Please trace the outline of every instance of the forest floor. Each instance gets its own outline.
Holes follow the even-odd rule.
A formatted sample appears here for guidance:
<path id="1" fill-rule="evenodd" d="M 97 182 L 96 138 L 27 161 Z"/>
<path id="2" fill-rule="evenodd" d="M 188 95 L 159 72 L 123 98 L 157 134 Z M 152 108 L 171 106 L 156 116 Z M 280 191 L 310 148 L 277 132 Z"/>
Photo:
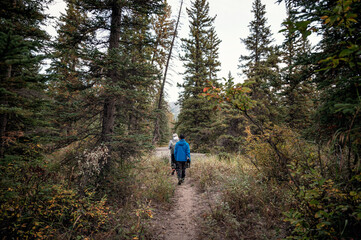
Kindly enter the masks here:
<path id="1" fill-rule="evenodd" d="M 170 155 L 168 147 L 157 148 L 151 160 L 143 167 L 151 169 L 148 175 L 141 176 L 146 182 L 144 195 L 149 204 L 152 215 L 143 222 L 145 239 L 158 240 L 184 240 L 233 239 L 256 240 L 266 239 L 275 240 L 285 238 L 289 232 L 289 224 L 284 222 L 283 211 L 289 204 L 289 193 L 285 186 L 281 186 L 277 183 L 263 181 L 262 177 L 249 159 L 239 155 L 230 156 L 226 158 L 218 155 L 191 154 L 191 167 L 186 170 L 185 182 L 178 186 L 177 175 L 171 175 L 170 161 Z"/>
<path id="2" fill-rule="evenodd" d="M 193 240 L 199 238 L 199 232 L 201 217 L 203 212 L 207 211 L 208 207 L 207 202 L 201 191 L 198 190 L 197 185 L 189 176 L 186 176 L 184 184 L 177 185 L 176 173 L 172 176 L 172 180 L 176 186 L 175 192 L 170 204 L 167 206 L 157 206 L 154 210 L 154 217 L 151 223 L 151 227 L 153 230 L 156 239 L 173 240 Z M 169 156 L 169 150 L 166 148 L 157 148 L 156 155 L 159 157 Z M 192 161 L 196 161 L 205 156 L 202 154 L 191 154 Z"/>

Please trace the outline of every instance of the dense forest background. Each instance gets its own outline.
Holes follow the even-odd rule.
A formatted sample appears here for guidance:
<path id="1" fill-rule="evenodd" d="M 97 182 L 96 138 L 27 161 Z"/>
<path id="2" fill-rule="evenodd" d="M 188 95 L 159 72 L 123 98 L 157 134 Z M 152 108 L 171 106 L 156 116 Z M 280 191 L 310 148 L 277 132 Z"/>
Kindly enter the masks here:
<path id="1" fill-rule="evenodd" d="M 151 212 L 135 192 L 141 173 L 139 166 L 154 148 L 167 143 L 173 131 L 185 134 L 193 152 L 200 152 L 218 156 L 219 161 L 234 161 L 241 156 L 251 162 L 256 171 L 252 177 L 274 195 L 283 198 L 264 201 L 279 202 L 277 219 L 284 222 L 280 235 L 293 239 L 359 239 L 361 235 L 361 175 L 360 171 L 361 135 L 361 96 L 361 27 L 360 22 L 361 2 L 357 0 L 277 1 L 287 4 L 287 16 L 280 31 L 284 34 L 284 42 L 280 46 L 275 44 L 265 16 L 266 12 L 261 0 L 254 0 L 251 10 L 255 18 L 249 23 L 250 35 L 239 42 L 245 45 L 250 54 L 239 56 L 239 69 L 247 79 L 241 83 L 231 75 L 219 80 L 217 73 L 221 67 L 218 57 L 220 42 L 214 23 L 216 16 L 209 16 L 209 3 L 205 0 L 193 0 L 190 7 L 185 10 L 189 18 L 189 36 L 181 40 L 180 58 L 184 65 L 182 89 L 179 100 L 180 112 L 175 122 L 164 97 L 164 84 L 175 41 L 179 19 L 171 19 L 171 7 L 163 0 L 140 1 L 136 0 L 66 0 L 67 10 L 57 21 L 57 37 L 53 42 L 43 26 L 48 18 L 44 11 L 52 0 L 1 0 L 0 45 L 0 93 L 0 164 L 1 184 L 0 207 L 0 235 L 6 239 L 49 238 L 103 238 L 107 236 L 114 239 L 149 238 L 142 227 L 141 220 Z M 242 189 L 234 190 L 226 199 L 227 209 L 237 221 L 241 221 L 241 198 L 246 193 Z M 313 32 L 322 38 L 315 48 L 311 46 L 308 39 Z M 168 200 L 163 194 L 157 201 Z M 180 13 L 183 9 L 172 9 Z"/>

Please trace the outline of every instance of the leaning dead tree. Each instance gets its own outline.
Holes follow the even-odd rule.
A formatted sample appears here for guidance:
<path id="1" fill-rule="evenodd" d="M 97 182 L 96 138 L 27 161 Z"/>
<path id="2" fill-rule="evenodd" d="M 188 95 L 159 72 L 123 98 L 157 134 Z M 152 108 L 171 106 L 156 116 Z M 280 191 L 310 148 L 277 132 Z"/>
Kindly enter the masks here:
<path id="1" fill-rule="evenodd" d="M 166 63 L 163 77 L 160 90 L 159 93 L 159 97 L 156 112 L 160 113 L 162 109 L 163 98 L 164 96 L 164 91 L 167 75 L 168 70 L 171 57 L 172 57 L 172 53 L 176 37 L 180 19 L 183 4 L 183 0 L 182 0 L 180 6 L 176 23 L 169 51 Z M 159 141 L 160 137 L 160 114 L 157 114 L 157 117 L 155 123 L 153 137 L 153 144 L 157 143 Z"/>

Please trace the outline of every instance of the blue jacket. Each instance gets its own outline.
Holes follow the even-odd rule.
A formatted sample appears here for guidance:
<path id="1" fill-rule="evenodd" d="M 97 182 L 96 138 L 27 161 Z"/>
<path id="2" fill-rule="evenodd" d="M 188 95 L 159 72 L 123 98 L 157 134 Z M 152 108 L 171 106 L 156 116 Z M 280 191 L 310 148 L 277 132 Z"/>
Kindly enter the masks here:
<path id="1" fill-rule="evenodd" d="M 190 148 L 188 143 L 183 139 L 182 139 L 178 141 L 175 146 L 175 150 L 174 153 L 176 161 L 180 161 L 184 162 L 188 160 L 187 159 L 188 157 L 190 161 Z"/>

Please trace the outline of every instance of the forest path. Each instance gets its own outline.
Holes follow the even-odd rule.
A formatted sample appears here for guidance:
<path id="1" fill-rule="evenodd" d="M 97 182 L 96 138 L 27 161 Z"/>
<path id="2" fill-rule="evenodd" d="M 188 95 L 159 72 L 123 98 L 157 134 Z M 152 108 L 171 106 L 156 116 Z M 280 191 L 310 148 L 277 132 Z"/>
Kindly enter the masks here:
<path id="1" fill-rule="evenodd" d="M 174 195 L 169 206 L 158 207 L 155 211 L 154 221 L 152 225 L 157 238 L 155 239 L 170 240 L 194 240 L 198 238 L 199 220 L 202 214 L 208 206 L 202 195 L 198 190 L 191 178 L 186 175 L 185 182 L 180 185 L 177 185 L 177 178 L 176 173 L 172 177 L 172 181 L 176 186 Z M 166 147 L 167 152 L 162 148 L 157 148 L 156 155 L 160 157 L 169 156 L 169 151 Z M 192 154 L 192 161 L 196 161 L 205 156 L 202 154 Z"/>

